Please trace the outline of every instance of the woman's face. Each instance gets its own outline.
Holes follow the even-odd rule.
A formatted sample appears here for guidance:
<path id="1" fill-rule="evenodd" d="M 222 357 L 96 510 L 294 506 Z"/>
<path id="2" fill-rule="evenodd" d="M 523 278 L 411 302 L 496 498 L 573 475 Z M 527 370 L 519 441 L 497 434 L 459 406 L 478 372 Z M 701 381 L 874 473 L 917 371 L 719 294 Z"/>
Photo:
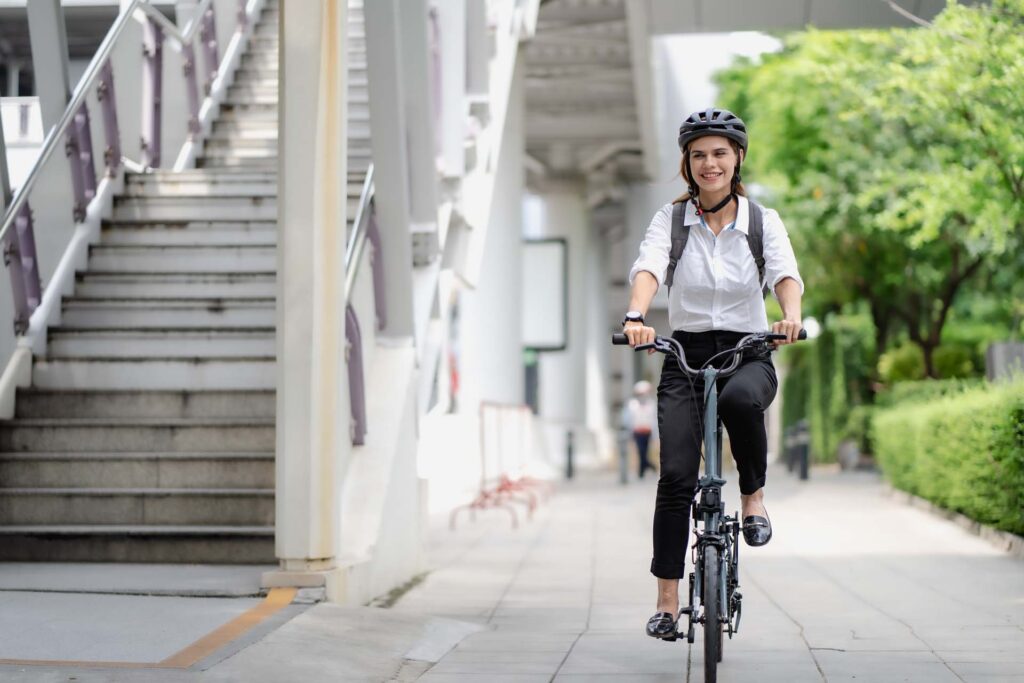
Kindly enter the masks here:
<path id="1" fill-rule="evenodd" d="M 721 136 L 706 136 L 694 140 L 688 147 L 690 170 L 694 181 L 702 192 L 728 191 L 738 163 L 740 159 L 730 140 Z"/>

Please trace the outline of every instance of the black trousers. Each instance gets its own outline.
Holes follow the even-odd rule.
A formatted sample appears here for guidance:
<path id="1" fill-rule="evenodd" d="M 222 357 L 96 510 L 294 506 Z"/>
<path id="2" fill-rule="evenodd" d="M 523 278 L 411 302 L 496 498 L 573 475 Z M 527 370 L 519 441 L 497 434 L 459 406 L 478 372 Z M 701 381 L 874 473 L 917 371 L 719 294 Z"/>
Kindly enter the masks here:
<path id="1" fill-rule="evenodd" d="M 704 379 L 690 379 L 679 367 L 674 358 L 666 356 L 658 389 L 658 417 L 661 440 L 661 463 L 653 525 L 653 557 L 650 570 L 656 577 L 668 579 L 683 578 L 691 509 L 700 470 L 704 409 Z M 767 443 L 764 414 L 777 392 L 777 379 L 770 353 L 755 354 L 747 351 L 736 374 L 718 380 L 718 412 L 728 433 L 739 476 L 741 494 L 751 495 L 765 484 Z M 677 331 L 672 334 L 683 346 L 689 366 L 697 368 L 714 355 L 733 347 L 745 333 L 726 331 L 695 333 Z M 712 362 L 717 368 L 731 361 L 727 355 Z"/>
<path id="2" fill-rule="evenodd" d="M 632 432 L 637 449 L 638 455 L 638 477 L 642 479 L 647 469 L 654 469 L 650 463 L 648 458 L 648 454 L 651 435 L 651 432 Z"/>

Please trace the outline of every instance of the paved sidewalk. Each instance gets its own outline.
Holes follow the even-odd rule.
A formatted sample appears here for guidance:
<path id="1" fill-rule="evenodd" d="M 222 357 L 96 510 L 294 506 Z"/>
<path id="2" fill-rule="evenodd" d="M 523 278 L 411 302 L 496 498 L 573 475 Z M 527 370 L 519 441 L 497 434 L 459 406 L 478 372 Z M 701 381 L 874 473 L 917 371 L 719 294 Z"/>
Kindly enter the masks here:
<path id="1" fill-rule="evenodd" d="M 512 531 L 507 514 L 497 510 L 461 520 L 455 532 L 448 531 L 446 514 L 434 518 L 430 552 L 432 571 L 390 608 L 294 603 L 240 638 L 185 667 L 120 669 L 87 661 L 153 662 L 260 602 L 252 593 L 257 568 L 182 568 L 43 565 L 34 574 L 14 565 L 0 565 L 0 659 L 79 659 L 51 666 L 0 664 L 0 680 L 23 682 L 126 682 L 205 681 L 257 683 L 508 682 L 601 682 L 702 681 L 701 643 L 663 643 L 644 636 L 643 625 L 654 610 L 655 580 L 649 575 L 651 517 L 656 483 L 653 479 L 619 486 L 614 473 L 587 473 L 560 488 L 531 521 Z M 773 542 L 760 550 L 741 546 L 741 580 L 745 611 L 738 636 L 727 643 L 719 680 L 771 682 L 1024 682 L 1024 564 L 955 525 L 885 496 L 877 475 L 816 470 L 805 484 L 774 468 L 769 473 L 767 504 L 774 526 Z M 50 593 L 68 570 L 86 593 Z M 194 594 L 225 597 L 164 597 L 151 594 L 165 587 L 179 592 L 187 585 Z M 118 581 L 112 589 L 151 595 L 110 595 L 110 575 Z"/>
<path id="2" fill-rule="evenodd" d="M 811 482 L 799 483 L 779 468 L 771 469 L 766 503 L 774 525 L 774 540 L 762 549 L 741 548 L 741 584 L 745 611 L 738 636 L 726 643 L 720 681 L 817 681 L 1024 682 L 1024 562 L 1008 556 L 960 528 L 884 496 L 877 474 L 815 471 Z M 501 512 L 488 512 L 491 532 L 469 547 L 445 546 L 442 534 L 435 555 L 443 565 L 394 607 L 397 612 L 438 615 L 487 625 L 487 631 L 470 635 L 419 679 L 423 683 L 505 681 L 511 682 L 592 681 L 599 683 L 703 680 L 701 642 L 657 642 L 642 633 L 646 620 L 655 610 L 656 582 L 648 572 L 655 481 L 634 482 L 623 488 L 610 476 L 587 476 L 562 488 L 538 519 L 517 532 L 498 528 Z M 734 486 L 729 510 L 739 507 Z"/>

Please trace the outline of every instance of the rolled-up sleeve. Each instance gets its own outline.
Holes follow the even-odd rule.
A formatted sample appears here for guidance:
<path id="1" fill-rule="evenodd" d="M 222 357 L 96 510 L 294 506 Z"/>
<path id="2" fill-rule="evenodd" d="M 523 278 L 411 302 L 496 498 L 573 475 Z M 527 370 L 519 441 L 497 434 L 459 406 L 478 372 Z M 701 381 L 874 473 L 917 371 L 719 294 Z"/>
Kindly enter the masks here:
<path id="1" fill-rule="evenodd" d="M 672 204 L 667 204 L 653 216 L 639 249 L 639 254 L 630 271 L 628 279 L 631 286 L 637 274 L 642 271 L 648 271 L 657 279 L 659 286 L 664 284 L 669 259 L 671 243 L 671 224 Z"/>
<path id="2" fill-rule="evenodd" d="M 765 214 L 763 236 L 763 253 L 765 260 L 765 281 L 775 297 L 775 286 L 782 280 L 788 277 L 792 278 L 799 284 L 801 295 L 804 291 L 804 283 L 799 273 L 796 258 L 787 231 L 777 212 L 771 209 L 766 209 Z"/>

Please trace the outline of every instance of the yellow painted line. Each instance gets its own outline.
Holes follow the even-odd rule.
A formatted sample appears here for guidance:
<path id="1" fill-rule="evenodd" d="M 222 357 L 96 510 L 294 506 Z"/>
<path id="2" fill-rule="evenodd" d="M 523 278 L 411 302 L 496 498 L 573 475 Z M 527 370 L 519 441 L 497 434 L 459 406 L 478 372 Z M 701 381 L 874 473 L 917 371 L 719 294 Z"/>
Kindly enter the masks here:
<path id="1" fill-rule="evenodd" d="M 244 634 L 266 619 L 290 604 L 297 593 L 297 588 L 273 588 L 263 602 L 168 658 L 160 662 L 158 666 L 170 668 L 187 668 Z"/>
<path id="2" fill-rule="evenodd" d="M 177 653 L 157 663 L 116 662 L 61 660 L 34 660 L 0 659 L 0 665 L 41 666 L 77 668 L 100 668 L 145 669 L 155 668 L 186 669 L 240 637 L 291 603 L 297 593 L 297 588 L 273 588 L 261 603 L 191 644 Z"/>

